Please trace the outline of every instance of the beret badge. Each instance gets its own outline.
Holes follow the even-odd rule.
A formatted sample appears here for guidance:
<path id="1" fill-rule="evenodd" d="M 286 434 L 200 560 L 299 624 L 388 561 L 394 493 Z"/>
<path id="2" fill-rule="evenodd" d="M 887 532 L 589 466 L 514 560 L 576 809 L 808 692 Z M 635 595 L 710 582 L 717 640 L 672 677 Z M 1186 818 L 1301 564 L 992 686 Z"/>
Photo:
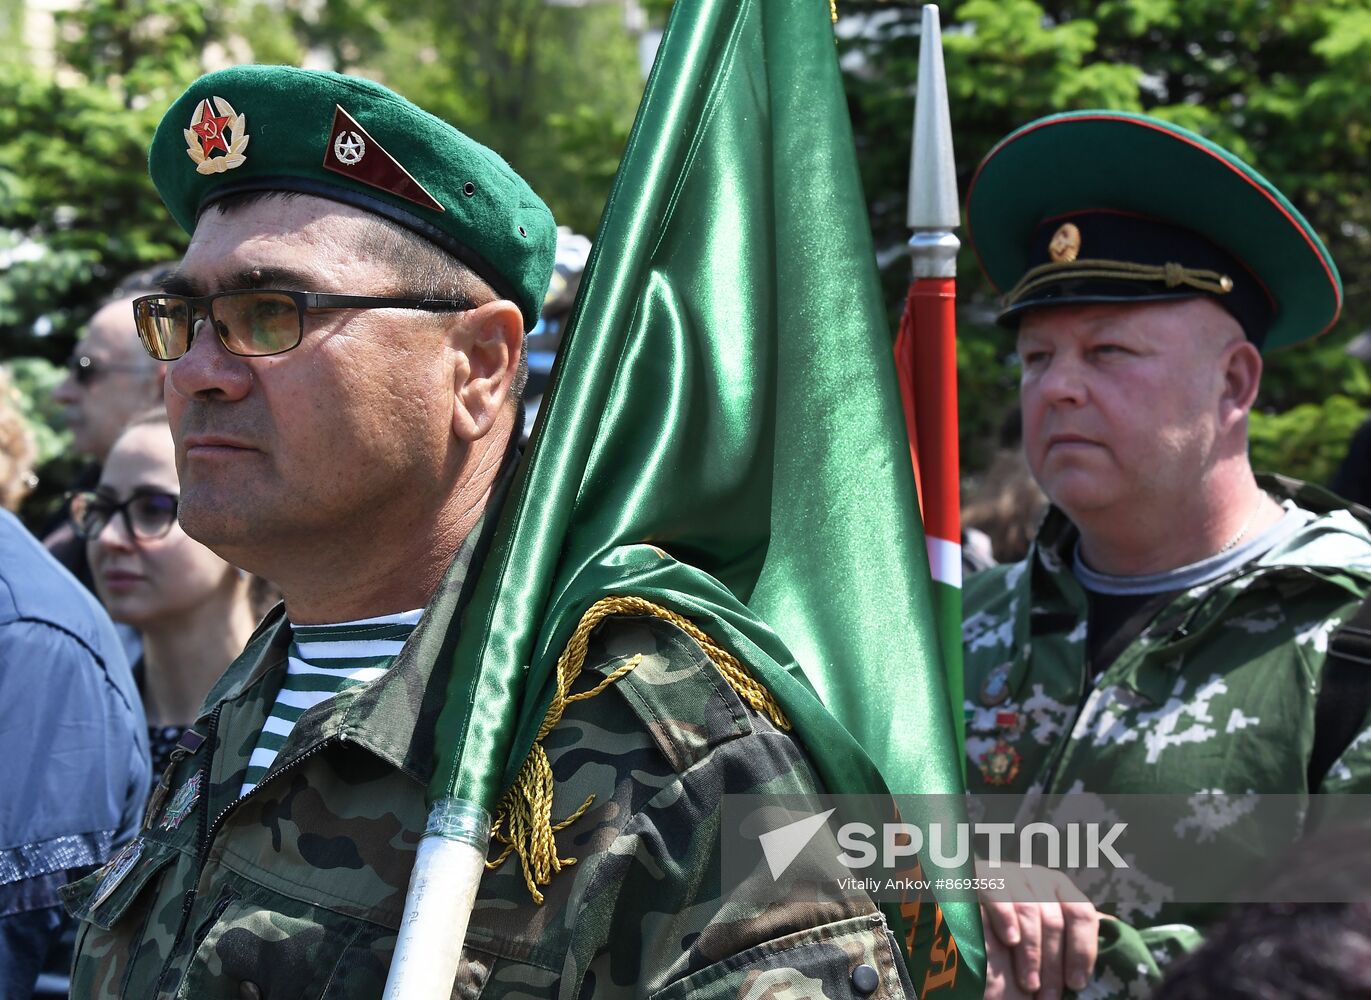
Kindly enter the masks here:
<path id="1" fill-rule="evenodd" d="M 337 104 L 322 165 L 325 169 L 395 195 L 429 210 L 440 213 L 445 211 L 444 206 L 350 114 Z"/>
<path id="2" fill-rule="evenodd" d="M 238 114 L 225 98 L 214 96 L 212 107 L 210 99 L 202 100 L 197 106 L 189 127 L 184 130 L 188 155 L 195 164 L 197 173 L 208 175 L 219 173 L 236 168 L 246 162 L 245 150 L 250 138 L 246 130 L 246 115 Z"/>

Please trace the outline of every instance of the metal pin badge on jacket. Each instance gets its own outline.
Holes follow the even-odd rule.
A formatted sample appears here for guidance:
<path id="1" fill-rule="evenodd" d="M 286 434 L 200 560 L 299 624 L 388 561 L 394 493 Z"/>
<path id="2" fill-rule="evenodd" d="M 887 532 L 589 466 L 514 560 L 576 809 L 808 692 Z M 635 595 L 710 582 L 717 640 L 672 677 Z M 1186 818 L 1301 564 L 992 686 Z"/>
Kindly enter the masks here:
<path id="1" fill-rule="evenodd" d="M 980 690 L 980 702 L 987 707 L 992 707 L 1003 703 L 1009 698 L 1009 675 L 1013 664 L 1006 662 L 993 669 L 986 677 L 982 683 Z"/>
<path id="2" fill-rule="evenodd" d="M 192 810 L 199 797 L 203 772 L 197 770 L 177 791 L 168 804 L 159 826 L 166 831 L 175 830 Z"/>
<path id="3" fill-rule="evenodd" d="M 143 839 L 139 837 L 130 842 L 109 862 L 92 898 L 90 905 L 92 911 L 100 906 L 118 887 L 134 867 L 141 855 L 143 848 Z"/>

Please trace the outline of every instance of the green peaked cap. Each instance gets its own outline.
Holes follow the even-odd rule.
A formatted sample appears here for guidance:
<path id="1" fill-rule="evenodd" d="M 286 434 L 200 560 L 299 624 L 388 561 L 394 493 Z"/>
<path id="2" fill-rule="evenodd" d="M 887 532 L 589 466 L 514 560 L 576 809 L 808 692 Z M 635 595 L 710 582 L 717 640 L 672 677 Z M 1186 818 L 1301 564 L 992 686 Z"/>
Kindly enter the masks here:
<path id="1" fill-rule="evenodd" d="M 194 230 L 199 214 L 218 198 L 239 191 L 297 191 L 349 204 L 385 217 L 420 234 L 465 262 L 500 294 L 519 304 L 527 330 L 536 324 L 555 258 L 556 226 L 548 207 L 501 157 L 448 124 L 379 84 L 361 78 L 283 66 L 241 65 L 202 76 L 167 110 L 155 134 L 149 152 L 149 173 L 171 215 L 188 233 Z"/>
<path id="2" fill-rule="evenodd" d="M 1077 302 L 1175 298 L 1206 293 L 1242 317 L 1241 301 L 1261 300 L 1264 315 L 1259 337 L 1245 322 L 1244 327 L 1266 352 L 1325 333 L 1338 320 L 1344 294 L 1336 266 L 1314 229 L 1273 184 L 1236 156 L 1192 131 L 1149 116 L 1102 109 L 1051 115 L 1025 125 L 1001 140 L 984 158 L 968 190 L 966 212 L 968 235 L 988 279 L 1003 293 L 1046 264 L 1052 226 L 1085 217 L 1095 224 L 1110 214 L 1116 219 L 1100 242 L 1110 247 L 1109 261 L 1152 266 L 1161 270 L 1193 246 L 1204 262 L 1176 261 L 1184 266 L 1209 268 L 1216 259 L 1234 263 L 1237 295 L 1214 289 L 1204 293 L 1183 285 L 1167 288 L 1161 278 L 1150 291 L 1142 279 L 1130 281 L 1136 289 L 1114 295 L 1078 277 L 1074 289 L 1056 288 L 1056 297 L 1029 297 L 1004 311 L 1006 317 L 1025 307 Z M 1081 259 L 1091 258 L 1090 235 L 1078 233 Z M 1037 282 L 1052 284 L 1051 267 Z M 1063 266 L 1063 283 L 1073 275 Z"/>

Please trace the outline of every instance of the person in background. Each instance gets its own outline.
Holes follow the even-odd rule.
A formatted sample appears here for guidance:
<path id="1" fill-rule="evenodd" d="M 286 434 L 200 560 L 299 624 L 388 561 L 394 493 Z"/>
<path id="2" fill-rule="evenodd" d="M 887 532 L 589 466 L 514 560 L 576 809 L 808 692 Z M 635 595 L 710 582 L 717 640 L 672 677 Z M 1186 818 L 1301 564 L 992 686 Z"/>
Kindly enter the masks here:
<path id="1" fill-rule="evenodd" d="M 1161 1000 L 1265 1000 L 1276 996 L 1290 1000 L 1371 1000 L 1371 902 L 1293 905 L 1263 904 L 1236 907 L 1212 932 L 1201 948 L 1176 962 L 1153 996 Z"/>
<path id="2" fill-rule="evenodd" d="M 0 366 L 0 507 L 16 513 L 20 503 L 37 482 L 33 470 L 37 455 L 37 449 L 32 431 L 15 404 L 15 391 L 7 371 Z"/>
<path id="3" fill-rule="evenodd" d="M 73 450 L 90 461 L 71 487 L 75 490 L 91 488 L 99 479 L 100 469 L 121 429 L 137 414 L 161 403 L 166 364 L 151 359 L 140 345 L 133 322 L 132 299 L 150 290 L 160 274 L 169 270 L 163 267 L 132 275 L 96 310 L 66 365 L 68 374 L 53 391 L 53 399 L 63 406 L 64 421 L 71 432 Z M 73 535 L 64 509 L 42 534 L 45 547 L 89 589 L 94 589 L 82 541 Z"/>
<path id="4" fill-rule="evenodd" d="M 1371 831 L 1364 821 L 1348 821 L 1294 846 L 1272 866 L 1256 876 L 1266 901 L 1234 905 L 1209 931 L 1200 947 L 1171 965 L 1153 996 L 1158 1000 L 1371 1000 L 1371 860 L 1365 846 Z"/>
<path id="5" fill-rule="evenodd" d="M 1017 333 L 1023 437 L 1028 464 L 1051 504 L 1024 560 L 971 576 L 964 591 L 964 682 L 968 789 L 974 793 L 1133 795 L 1361 793 L 1371 786 L 1371 671 L 1357 670 L 1343 684 L 1329 635 L 1350 620 L 1371 589 L 1371 536 L 1365 516 L 1326 492 L 1286 478 L 1254 475 L 1248 453 L 1248 418 L 1258 393 L 1265 353 L 1318 335 L 1336 323 L 1343 301 L 1336 268 L 1315 231 L 1271 184 L 1237 157 L 1190 131 L 1149 116 L 1099 109 L 1055 115 L 1026 125 L 997 144 L 981 164 L 967 196 L 968 231 L 988 279 L 1006 293 L 997 322 Z M 988 997 L 1060 998 L 1067 987 L 1095 999 L 1143 996 L 1161 977 L 1162 968 L 1198 943 L 1213 914 L 1171 900 L 1170 889 L 1116 895 L 1107 921 L 1073 887 L 1046 880 L 1051 891 L 1023 900 L 986 899 Z M 1224 841 L 1245 858 L 1280 846 L 1273 829 L 1240 810 L 1224 828 Z M 1207 834 L 1176 827 L 1176 852 L 1195 852 Z"/>
<path id="6" fill-rule="evenodd" d="M 44 965 L 67 967 L 71 944 L 63 938 L 71 923 L 61 909 L 57 890 L 64 882 L 94 870 L 136 832 L 149 786 L 148 754 L 143 713 L 122 648 L 104 611 L 8 511 L 0 511 L 0 758 L 6 765 L 0 784 L 0 997 L 21 1000 L 32 996 Z"/>
<path id="7" fill-rule="evenodd" d="M 97 592 L 113 620 L 135 627 L 142 636 L 143 656 L 133 667 L 147 720 L 154 779 L 161 774 L 184 730 L 194 721 L 207 693 L 247 642 L 269 599 L 269 585 L 239 570 L 184 533 L 176 519 L 179 490 L 173 443 L 165 409 L 155 409 L 135 418 L 112 444 L 97 489 L 74 494 L 70 507 L 74 530 L 85 542 Z"/>

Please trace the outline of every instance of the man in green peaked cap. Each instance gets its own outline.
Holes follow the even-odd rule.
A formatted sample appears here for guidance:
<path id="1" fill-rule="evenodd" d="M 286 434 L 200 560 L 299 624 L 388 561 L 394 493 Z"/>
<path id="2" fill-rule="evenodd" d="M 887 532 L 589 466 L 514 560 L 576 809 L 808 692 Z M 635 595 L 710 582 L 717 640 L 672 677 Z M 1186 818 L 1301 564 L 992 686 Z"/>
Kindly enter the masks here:
<path id="1" fill-rule="evenodd" d="M 500 157 L 381 86 L 345 75 L 246 65 L 202 77 L 170 108 L 151 143 L 150 172 L 168 208 L 192 237 L 182 264 L 163 289 L 132 304 L 144 348 L 168 365 L 166 400 L 176 444 L 182 526 L 227 559 L 274 582 L 284 596 L 210 695 L 150 799 L 139 836 L 106 867 L 64 890 L 68 907 L 82 920 L 72 993 L 83 998 L 380 997 L 390 967 L 435 766 L 435 735 L 463 615 L 513 470 L 524 335 L 535 324 L 553 264 L 556 231 L 550 211 Z M 545 805 L 567 822 L 544 862 L 555 869 L 577 860 L 572 876 L 536 882 L 531 848 L 509 861 L 494 847 L 468 929 L 453 995 L 630 997 L 677 986 L 687 974 L 704 984 L 789 968 L 801 931 L 806 981 L 847 990 L 855 954 L 886 970 L 865 992 L 879 998 L 906 996 L 908 976 L 874 905 L 833 917 L 832 907 L 758 908 L 721 885 L 714 824 L 724 791 L 815 792 L 817 780 L 797 742 L 740 694 L 690 634 L 662 619 L 614 614 L 588 635 L 576 689 L 543 744 L 551 785 Z M 623 843 L 642 843 L 640 865 Z"/>
<path id="2" fill-rule="evenodd" d="M 1248 459 L 1247 420 L 1258 391 L 1264 353 L 1328 331 L 1339 314 L 1342 292 L 1337 272 L 1318 236 L 1284 196 L 1247 164 L 1196 134 L 1147 116 L 1106 111 L 1059 114 L 1026 125 L 1002 140 L 984 159 L 968 190 L 968 228 L 984 272 L 1004 296 L 999 321 L 1018 336 L 1025 457 L 1052 505 L 1025 560 L 971 577 L 966 587 L 964 624 L 968 773 L 972 791 L 1130 794 L 1366 791 L 1371 785 L 1371 747 L 1362 736 L 1371 686 L 1340 699 L 1326 685 L 1329 635 L 1371 588 L 1371 533 L 1336 497 L 1284 478 L 1255 476 Z M 1162 963 L 1197 940 L 1195 914 L 1143 894 L 1127 895 L 1102 924 L 1092 905 L 1065 888 L 1059 903 L 1022 907 L 990 902 L 984 906 L 995 996 L 1053 996 L 1091 984 L 1089 996 L 1143 996 Z"/>

